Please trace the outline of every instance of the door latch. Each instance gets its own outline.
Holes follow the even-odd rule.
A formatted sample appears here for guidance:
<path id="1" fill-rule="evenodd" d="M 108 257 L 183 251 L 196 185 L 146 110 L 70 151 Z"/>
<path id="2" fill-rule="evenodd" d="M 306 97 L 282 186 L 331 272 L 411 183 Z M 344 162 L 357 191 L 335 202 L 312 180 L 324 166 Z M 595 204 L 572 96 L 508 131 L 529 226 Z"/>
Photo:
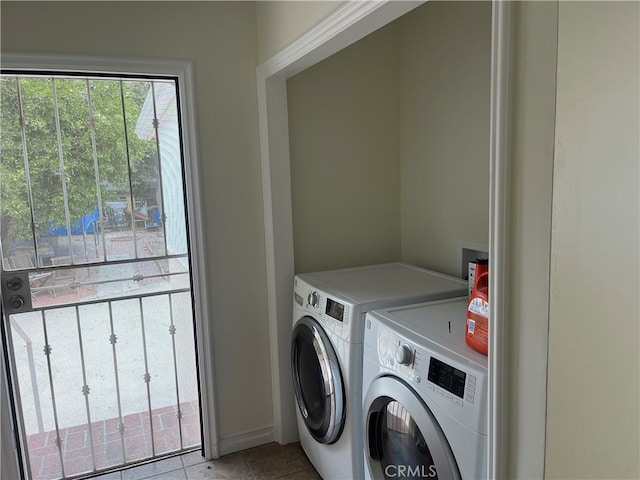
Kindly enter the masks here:
<path id="1" fill-rule="evenodd" d="M 1 281 L 1 291 L 4 308 L 8 314 L 15 313 L 24 312 L 32 310 L 31 294 L 29 280 L 29 274 L 26 272 L 2 272 Z"/>

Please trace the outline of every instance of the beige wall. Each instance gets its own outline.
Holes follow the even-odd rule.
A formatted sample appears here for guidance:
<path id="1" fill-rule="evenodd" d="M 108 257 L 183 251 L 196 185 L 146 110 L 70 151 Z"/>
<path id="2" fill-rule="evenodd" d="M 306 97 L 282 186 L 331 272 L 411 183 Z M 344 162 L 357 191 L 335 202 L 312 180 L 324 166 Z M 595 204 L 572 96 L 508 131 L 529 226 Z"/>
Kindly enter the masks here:
<path id="1" fill-rule="evenodd" d="M 506 384 L 509 393 L 510 407 L 508 419 L 508 468 L 506 478 L 533 479 L 543 477 L 544 468 L 546 398 L 546 374 L 548 322 L 549 272 L 554 136 L 557 37 L 557 2 L 514 2 L 513 82 L 512 155 L 510 167 L 510 209 L 511 213 L 510 246 L 507 281 L 511 294 L 507 302 L 509 315 L 506 327 L 509 348 Z"/>
<path id="2" fill-rule="evenodd" d="M 401 226 L 402 260 L 453 275 L 458 275 L 457 240 L 488 244 L 490 63 L 491 59 L 491 2 L 428 2 L 397 21 L 400 33 L 401 149 Z"/>
<path id="3" fill-rule="evenodd" d="M 400 118 L 399 77 L 396 31 L 388 28 L 375 33 L 288 80 L 288 97 L 295 270 L 303 272 L 400 260 L 400 183 L 399 160 L 400 134 L 398 126 Z"/>
<path id="4" fill-rule="evenodd" d="M 567 2 L 559 6 L 558 70 L 552 236 L 547 437 L 546 478 L 639 478 L 639 323 L 638 302 L 640 287 L 638 276 L 639 259 L 639 120 L 640 114 L 639 79 L 639 3 Z"/>
<path id="5" fill-rule="evenodd" d="M 491 4 L 487 2 L 430 2 L 320 63 L 289 79 L 288 90 L 295 266 L 297 272 L 335 268 L 387 261 L 401 260 L 457 275 L 457 241 L 488 244 L 489 126 Z M 443 55 L 443 45 L 448 45 L 447 54 Z"/>
<path id="6" fill-rule="evenodd" d="M 195 97 L 204 204 L 208 256 L 205 260 L 209 280 L 212 332 L 212 339 L 205 339 L 215 350 L 220 432 L 223 436 L 267 426 L 272 424 L 271 388 L 265 274 L 265 255 L 257 120 L 255 67 L 257 63 L 257 46 L 255 4 L 251 2 L 2 2 L 2 52 L 45 53 L 184 59 L 193 61 L 195 76 Z"/>
<path id="7" fill-rule="evenodd" d="M 345 2 L 337 1 L 318 1 L 307 0 L 303 1 L 257 1 L 258 57 L 261 63 L 277 53 L 318 23 Z"/>
<path id="8" fill-rule="evenodd" d="M 553 197 L 554 220 L 552 268 L 546 477 L 550 477 L 639 478 L 638 463 L 638 222 L 638 3 L 565 3 L 560 6 L 558 104 Z M 211 283 L 216 357 L 219 364 L 220 415 L 223 435 L 271 423 L 269 360 L 267 338 L 263 235 L 255 105 L 256 20 L 251 2 L 230 5 L 211 1 L 177 6 L 171 2 L 90 4 L 72 1 L 68 6 L 2 2 L 2 51 L 71 53 L 193 59 L 196 73 L 200 151 L 205 189 L 207 227 L 211 256 L 206 263 Z M 513 284 L 512 368 L 510 478 L 538 478 L 540 425 L 527 424 L 527 410 L 533 407 L 532 423 L 543 405 L 530 381 L 546 374 L 535 360 L 546 353 L 538 347 L 547 330 L 546 299 L 549 241 L 552 109 L 556 4 L 529 2 L 516 8 L 514 158 L 512 177 L 513 262 L 508 281 Z M 307 10 L 293 4 L 273 5 L 260 1 L 257 20 L 261 61 L 273 55 L 333 10 L 333 6 L 319 4 Z M 243 352 L 252 350 L 253 370 L 246 367 Z M 277 9 L 298 12 L 288 20 L 278 16 Z M 154 5 L 154 22 L 148 22 L 149 5 Z M 245 301 L 250 290 L 252 302 Z"/>

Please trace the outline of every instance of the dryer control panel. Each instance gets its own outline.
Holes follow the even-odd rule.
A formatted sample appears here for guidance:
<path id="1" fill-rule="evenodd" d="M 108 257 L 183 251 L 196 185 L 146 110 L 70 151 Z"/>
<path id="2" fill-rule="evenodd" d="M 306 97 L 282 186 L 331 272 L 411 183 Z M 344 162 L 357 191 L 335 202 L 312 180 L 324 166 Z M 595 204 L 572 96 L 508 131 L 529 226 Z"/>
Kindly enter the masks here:
<path id="1" fill-rule="evenodd" d="M 440 346 L 423 339 L 420 343 L 384 325 L 377 324 L 377 346 L 378 360 L 381 366 L 404 380 L 419 392 L 430 407 L 436 406 L 479 432 L 486 430 L 486 402 L 487 377 L 486 372 L 452 352 L 448 352 Z M 365 340 L 370 332 L 365 331 Z M 367 348 L 365 341 L 365 352 Z"/>

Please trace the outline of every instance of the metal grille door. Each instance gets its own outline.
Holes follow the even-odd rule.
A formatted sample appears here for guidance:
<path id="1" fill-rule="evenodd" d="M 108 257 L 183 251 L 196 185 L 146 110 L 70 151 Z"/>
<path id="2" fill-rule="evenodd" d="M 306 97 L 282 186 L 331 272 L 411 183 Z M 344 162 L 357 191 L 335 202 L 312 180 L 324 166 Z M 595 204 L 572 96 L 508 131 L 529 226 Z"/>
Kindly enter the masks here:
<path id="1" fill-rule="evenodd" d="M 3 325 L 27 474 L 34 479 L 68 478 L 102 471 L 201 446 L 201 434 L 196 364 L 192 285 L 185 204 L 177 80 L 170 78 L 124 78 L 38 75 L 4 72 L 0 80 L 1 113 L 0 176 Z"/>

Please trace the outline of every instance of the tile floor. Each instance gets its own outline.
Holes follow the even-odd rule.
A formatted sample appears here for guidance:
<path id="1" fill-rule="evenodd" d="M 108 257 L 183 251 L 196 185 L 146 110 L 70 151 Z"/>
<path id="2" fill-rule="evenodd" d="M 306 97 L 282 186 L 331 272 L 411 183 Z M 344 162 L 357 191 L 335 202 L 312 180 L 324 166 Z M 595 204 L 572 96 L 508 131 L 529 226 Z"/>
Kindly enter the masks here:
<path id="1" fill-rule="evenodd" d="M 121 471 L 94 477 L 97 480 L 194 480 L 217 479 L 240 480 L 269 480 L 273 479 L 292 480 L 322 480 L 305 455 L 299 443 L 294 443 L 283 446 L 273 443 L 223 457 L 216 460 L 207 461 L 197 452 L 193 452 L 147 464 Z"/>

